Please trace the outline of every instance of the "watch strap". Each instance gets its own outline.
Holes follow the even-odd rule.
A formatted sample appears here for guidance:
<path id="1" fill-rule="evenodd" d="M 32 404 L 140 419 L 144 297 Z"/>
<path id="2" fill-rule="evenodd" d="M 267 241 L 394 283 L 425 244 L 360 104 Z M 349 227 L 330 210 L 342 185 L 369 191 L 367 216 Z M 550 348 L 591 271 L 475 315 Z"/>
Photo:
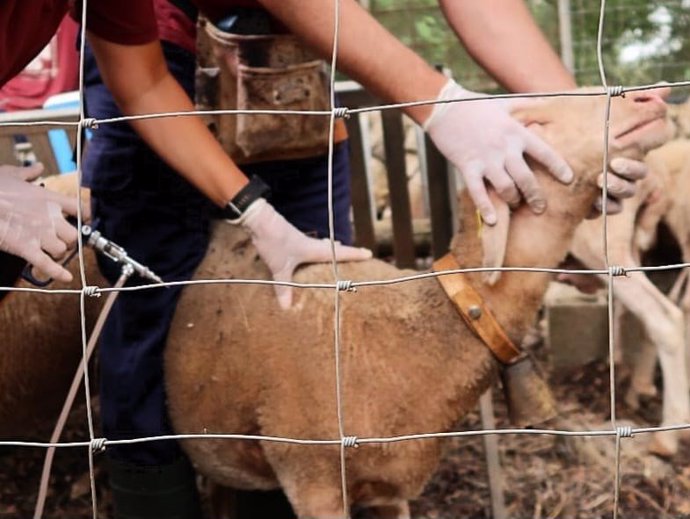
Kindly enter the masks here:
<path id="1" fill-rule="evenodd" d="M 250 180 L 227 204 L 223 211 L 223 218 L 233 221 L 239 220 L 250 205 L 258 199 L 262 197 L 266 197 L 270 191 L 270 189 L 259 176 L 253 175 Z"/>

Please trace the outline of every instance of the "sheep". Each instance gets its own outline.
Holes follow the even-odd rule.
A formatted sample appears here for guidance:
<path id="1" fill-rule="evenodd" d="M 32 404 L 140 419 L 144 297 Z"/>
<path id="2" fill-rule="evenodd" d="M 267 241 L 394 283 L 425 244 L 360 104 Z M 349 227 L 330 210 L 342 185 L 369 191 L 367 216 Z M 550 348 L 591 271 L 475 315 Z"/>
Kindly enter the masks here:
<path id="1" fill-rule="evenodd" d="M 334 381 L 333 315 L 335 298 L 331 290 L 298 290 L 291 310 L 279 311 L 270 287 L 258 285 L 188 286 L 180 300 L 166 350 L 166 379 L 171 420 L 177 433 L 219 432 L 313 439 L 339 439 Z M 499 364 L 487 348 L 469 331 L 435 279 L 361 288 L 357 294 L 341 294 L 341 368 L 345 435 L 359 437 L 379 437 L 450 430 L 495 380 Z M 602 166 L 604 100 L 600 97 L 547 99 L 514 113 L 563 153 L 578 177 L 568 186 L 560 185 L 533 163 L 550 203 L 544 215 L 536 216 L 523 206 L 511 213 L 501 204 L 499 224 L 478 230 L 476 213 L 465 194 L 461 205 L 460 228 L 450 247 L 461 266 L 498 266 L 555 267 L 565 257 L 578 224 L 585 218 L 598 192 L 595 180 Z M 244 489 L 268 489 L 282 486 L 299 517 L 343 517 L 339 446 L 306 446 L 264 441 L 224 441 L 189 439 L 182 444 L 198 470 L 219 484 Z M 440 439 L 365 445 L 345 451 L 349 505 L 371 506 L 399 518 L 409 517 L 408 501 L 418 495 L 439 461 Z M 501 275 L 467 274 L 467 279 L 478 290 L 510 337 L 518 344 L 533 321 L 551 276 L 545 273 L 506 272 Z M 613 99 L 611 155 L 641 158 L 643 152 L 665 140 L 665 104 L 652 94 L 633 94 Z M 221 222 L 214 226 L 211 245 L 194 278 L 270 279 L 245 232 Z M 390 279 L 410 274 L 376 259 L 338 266 L 339 276 L 345 280 Z M 299 269 L 294 280 L 305 283 L 333 281 L 330 265 L 312 265 Z"/>
<path id="2" fill-rule="evenodd" d="M 685 360 L 684 317 L 682 311 L 657 288 L 644 273 L 635 272 L 622 279 L 616 279 L 613 286 L 615 300 L 636 316 L 642 324 L 649 339 L 656 347 L 661 364 L 664 382 L 662 425 L 690 422 L 690 397 Z M 635 196 L 624 204 L 622 213 L 610 217 L 608 228 L 608 240 L 609 262 L 629 268 L 640 265 L 641 254 L 652 245 L 657 224 L 670 205 L 666 194 L 670 192 L 666 184 L 669 179 L 658 170 L 656 152 L 661 149 L 651 151 L 646 160 L 652 172 L 640 182 Z M 584 221 L 578 228 L 570 250 L 573 256 L 588 268 L 601 270 L 604 266 L 603 245 L 603 219 Z M 630 386 L 625 398 L 627 404 L 634 408 L 639 407 L 639 396 L 655 393 L 648 362 L 638 362 L 635 367 Z M 651 452 L 666 457 L 677 453 L 679 432 L 669 431 L 655 434 L 648 447 Z M 650 357 L 643 353 L 640 357 Z M 653 352 L 651 358 L 655 360 Z"/>
<path id="3" fill-rule="evenodd" d="M 654 243 L 657 224 L 663 221 L 678 243 L 684 262 L 690 262 L 690 215 L 687 202 L 690 195 L 690 187 L 687 180 L 690 175 L 690 141 L 680 138 L 671 141 L 659 148 L 650 152 L 645 159 L 651 171 L 652 178 L 656 178 L 660 186 L 652 191 L 642 211 L 636 218 L 632 242 L 637 258 L 644 251 L 650 249 Z M 687 324 L 690 311 L 690 290 L 682 287 L 687 281 L 687 271 L 683 269 L 669 298 L 680 303 L 680 310 L 674 306 L 672 311 L 661 314 L 656 309 L 634 312 L 646 329 L 652 344 L 645 342 L 634 363 L 631 387 L 627 398 L 634 404 L 639 394 L 655 394 L 653 378 L 656 361 L 654 346 L 668 344 L 669 338 L 657 338 L 649 330 L 651 326 L 668 329 L 673 327 L 673 355 L 675 372 L 680 372 L 684 362 L 686 373 L 690 374 L 690 344 Z M 665 402 L 667 397 L 667 391 L 676 402 L 682 402 L 685 394 L 680 386 L 669 379 L 665 368 L 664 355 L 669 356 L 669 352 L 659 351 L 664 378 Z M 681 348 L 675 345 L 682 340 L 685 345 Z M 623 214 L 633 219 L 626 208 Z M 679 134 L 683 136 L 683 128 L 679 124 Z M 667 308 L 671 301 L 666 300 L 663 305 Z M 680 340 L 677 336 L 685 334 L 685 338 Z"/>

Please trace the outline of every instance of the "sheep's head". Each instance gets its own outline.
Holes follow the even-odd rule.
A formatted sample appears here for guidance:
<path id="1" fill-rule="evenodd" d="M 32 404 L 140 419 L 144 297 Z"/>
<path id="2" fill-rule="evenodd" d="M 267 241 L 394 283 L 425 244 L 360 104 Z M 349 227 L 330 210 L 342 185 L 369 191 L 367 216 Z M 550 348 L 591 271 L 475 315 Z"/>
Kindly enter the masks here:
<path id="1" fill-rule="evenodd" d="M 540 180 L 551 209 L 557 206 L 577 225 L 579 216 L 584 217 L 598 193 L 597 179 L 602 170 L 604 154 L 604 140 L 606 105 L 607 101 L 605 95 L 554 97 L 521 102 L 513 111 L 514 117 L 540 136 L 561 154 L 571 167 L 575 175 L 575 180 L 568 188 L 546 175 L 542 176 Z M 612 97 L 609 124 L 609 160 L 619 157 L 641 160 L 646 152 L 662 144 L 672 137 L 673 128 L 666 118 L 667 106 L 664 101 L 670 90 L 666 87 L 648 91 L 627 93 L 624 97 Z M 509 207 L 494 194 L 490 193 L 497 210 L 498 222 L 494 227 L 486 227 L 482 235 L 483 263 L 484 267 L 498 267 L 503 265 L 511 217 Z M 494 272 L 483 276 L 486 283 L 493 284 L 500 278 L 500 273 Z M 569 203 L 564 203 L 563 189 L 569 190 Z M 594 88 L 579 90 L 594 93 Z"/>
<path id="2" fill-rule="evenodd" d="M 558 97 L 529 101 L 514 110 L 513 115 L 554 147 L 567 160 L 578 179 L 594 181 L 602 169 L 606 96 L 596 96 Z M 652 90 L 626 93 L 625 96 L 612 98 L 611 103 L 609 131 L 609 159 L 624 157 L 641 160 L 646 152 L 662 144 L 672 136 L 672 127 L 666 119 L 667 105 L 663 100 L 671 90 L 667 87 Z M 601 92 L 600 88 L 581 88 L 579 92 Z"/>

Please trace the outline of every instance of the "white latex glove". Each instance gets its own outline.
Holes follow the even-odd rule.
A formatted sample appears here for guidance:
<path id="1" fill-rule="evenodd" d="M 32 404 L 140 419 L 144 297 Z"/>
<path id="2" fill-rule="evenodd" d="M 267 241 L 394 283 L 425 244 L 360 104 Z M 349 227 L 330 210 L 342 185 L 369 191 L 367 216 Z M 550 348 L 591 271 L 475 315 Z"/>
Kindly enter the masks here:
<path id="1" fill-rule="evenodd" d="M 0 250 L 21 257 L 29 262 L 44 276 L 66 282 L 71 281 L 72 275 L 52 258 L 62 257 L 70 246 L 75 244 L 78 237 L 77 229 L 66 221 L 64 214 L 77 216 L 77 200 L 45 189 L 29 182 L 42 174 L 44 168 L 40 163 L 28 167 L 0 166 Z"/>
<path id="2" fill-rule="evenodd" d="M 469 193 L 485 222 L 490 225 L 496 224 L 496 213 L 487 193 L 485 180 L 492 185 L 500 197 L 513 207 L 519 204 L 522 196 L 536 214 L 546 209 L 546 201 L 534 175 L 525 161 L 524 154 L 529 155 L 545 166 L 560 182 L 569 183 L 573 178 L 573 173 L 564 159 L 534 133 L 528 130 L 510 115 L 512 99 L 492 99 L 451 103 L 436 104 L 424 127 L 437 147 L 462 174 Z M 439 94 L 438 100 L 447 100 L 482 97 L 483 95 L 466 90 L 450 79 Z"/>
<path id="3" fill-rule="evenodd" d="M 239 222 L 250 234 L 254 245 L 271 272 L 275 281 L 290 282 L 294 271 L 300 264 L 307 263 L 328 262 L 332 260 L 332 251 L 329 239 L 317 239 L 308 237 L 292 225 L 263 198 L 259 198 L 247 208 Z M 359 261 L 372 258 L 372 253 L 368 249 L 345 246 L 336 241 L 335 251 L 337 261 Z M 290 308 L 292 300 L 292 287 L 275 285 L 275 291 L 280 307 L 284 309 Z"/>
<path id="4" fill-rule="evenodd" d="M 622 200 L 633 196 L 636 191 L 636 182 L 646 176 L 648 172 L 648 167 L 644 162 L 625 158 L 615 158 L 609 162 L 609 171 L 607 177 L 607 191 L 608 195 L 607 208 L 607 214 L 613 215 L 622 212 Z M 590 217 L 597 217 L 603 212 L 602 194 L 595 203 Z M 602 173 L 598 178 L 598 186 L 603 188 L 604 176 Z"/>

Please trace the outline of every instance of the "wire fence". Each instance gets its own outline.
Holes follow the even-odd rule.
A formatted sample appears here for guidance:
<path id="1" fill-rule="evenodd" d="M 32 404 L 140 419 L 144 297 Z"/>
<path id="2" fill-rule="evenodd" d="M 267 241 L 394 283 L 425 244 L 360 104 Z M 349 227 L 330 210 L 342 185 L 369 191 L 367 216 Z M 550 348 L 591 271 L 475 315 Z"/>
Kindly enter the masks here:
<path id="1" fill-rule="evenodd" d="M 114 440 L 96 437 L 91 409 L 88 379 L 85 384 L 88 411 L 89 439 L 76 442 L 60 442 L 0 441 L 1 446 L 50 448 L 88 448 L 89 456 L 93 518 L 97 517 L 97 502 L 93 459 L 94 453 L 115 445 L 153 442 L 174 439 L 180 440 L 221 439 L 240 441 L 276 442 L 299 445 L 332 445 L 340 447 L 340 456 L 343 516 L 349 517 L 348 476 L 345 453 L 347 449 L 366 444 L 385 444 L 398 442 L 485 435 L 543 435 L 589 437 L 602 436 L 616 438 L 616 461 L 613 517 L 617 517 L 621 473 L 620 462 L 621 442 L 633 435 L 690 429 L 690 424 L 656 427 L 633 428 L 619 425 L 616 418 L 615 406 L 616 402 L 613 327 L 611 323 L 613 312 L 613 287 L 617 277 L 633 272 L 687 268 L 690 263 L 649 267 L 630 267 L 610 264 L 608 257 L 608 231 L 605 223 L 602 240 L 606 261 L 605 269 L 576 271 L 550 268 L 507 267 L 491 269 L 483 268 L 469 268 L 437 273 L 424 273 L 392 279 L 355 282 L 340 278 L 335 256 L 333 202 L 333 141 L 331 137 L 329 154 L 329 224 L 332 253 L 333 282 L 315 284 L 278 282 L 254 279 L 212 279 L 121 288 L 94 287 L 87 284 L 84 263 L 83 244 L 79 243 L 79 259 L 82 290 L 64 290 L 0 287 L 2 291 L 34 292 L 44 294 L 61 294 L 70 293 L 80 295 L 82 344 L 85 353 L 88 333 L 84 316 L 84 302 L 87 297 L 110 292 L 143 291 L 164 286 L 216 284 L 241 284 L 284 285 L 302 289 L 332 290 L 334 299 L 333 331 L 334 373 L 339 436 L 334 438 L 297 438 L 234 434 L 190 434 L 139 438 L 126 440 Z M 358 437 L 348 434 L 342 400 L 342 369 L 340 362 L 342 357 L 340 300 L 342 292 L 365 286 L 382 286 L 458 273 L 487 272 L 491 271 L 535 273 L 576 273 L 607 276 L 609 288 L 608 310 L 609 314 L 610 411 L 611 427 L 600 430 L 500 429 L 477 431 L 455 431 L 383 437 Z M 653 83 L 625 88 L 609 85 L 605 67 L 604 51 L 607 44 L 607 0 L 602 0 L 596 11 L 590 6 L 574 12 L 597 25 L 597 70 L 601 90 L 593 93 L 559 93 L 535 94 L 531 96 L 605 96 L 607 104 L 605 118 L 600 121 L 606 131 L 602 145 L 604 151 L 603 170 L 607 171 L 608 157 L 608 130 L 612 98 L 629 92 L 654 88 Z M 155 114 L 102 120 L 86 119 L 82 100 L 77 142 L 78 173 L 81 181 L 81 134 L 87 128 L 96 129 L 101 125 L 137 119 L 188 116 L 195 116 L 206 112 L 195 112 L 171 114 Z M 332 137 L 336 119 L 356 111 L 345 108 L 336 108 L 332 98 L 332 110 L 325 112 L 313 112 L 314 116 L 329 116 Z M 338 51 L 338 41 L 340 0 L 333 0 L 335 9 L 333 50 L 331 62 L 334 66 Z M 360 112 L 384 110 L 435 102 L 434 101 L 392 104 L 356 110 Z M 602 189 L 604 203 L 603 218 L 607 222 L 607 182 Z M 82 21 L 82 46 L 85 40 L 84 35 L 88 1 L 84 0 L 84 11 Z M 669 85 L 676 88 L 688 86 L 690 82 L 678 81 Z M 595 74 L 587 65 L 583 65 L 580 74 Z M 331 91 L 335 90 L 335 67 L 332 66 Z M 217 112 L 230 115 L 245 112 L 227 110 Z M 84 375 L 88 376 L 87 361 L 84 353 Z M 83 93 L 83 62 L 79 88 Z M 680 9 L 685 8 L 685 2 L 673 2 Z M 428 7 L 420 2 L 419 8 L 422 12 Z M 472 102 L 472 100 L 452 100 L 446 102 Z M 55 122 L 55 126 L 70 126 L 70 124 Z M 274 113 L 289 114 L 294 112 L 279 111 Z M 671 69 L 661 67 L 664 74 Z M 617 2 L 612 2 L 612 8 L 617 8 Z M 78 220 L 81 226 L 82 216 L 80 212 Z M 500 97 L 526 97 L 522 96 L 495 96 Z M 372 9 L 377 5 L 373 0 Z"/>

